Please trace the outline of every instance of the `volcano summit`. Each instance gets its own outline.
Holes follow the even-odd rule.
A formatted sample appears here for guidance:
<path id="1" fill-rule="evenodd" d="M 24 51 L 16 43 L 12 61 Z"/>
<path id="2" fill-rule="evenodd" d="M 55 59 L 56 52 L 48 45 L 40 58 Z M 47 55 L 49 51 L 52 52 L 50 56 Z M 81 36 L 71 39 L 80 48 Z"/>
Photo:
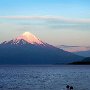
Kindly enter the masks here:
<path id="1" fill-rule="evenodd" d="M 67 52 L 63 50 L 48 44 L 42 41 L 32 34 L 28 32 L 27 32 L 23 33 L 23 34 L 19 36 L 15 39 L 8 41 L 6 41 L 0 44 L 0 64 L 3 65 L 28 65 L 26 64 L 33 65 L 50 65 L 61 64 L 65 64 L 81 60 L 83 59 L 83 57 L 73 54 L 69 52 Z"/>
<path id="2" fill-rule="evenodd" d="M 15 39 L 17 40 L 21 40 L 22 39 L 26 41 L 31 44 L 43 44 L 42 41 L 41 41 L 36 37 L 32 34 L 28 32 L 23 33 L 21 36 L 20 36 Z"/>

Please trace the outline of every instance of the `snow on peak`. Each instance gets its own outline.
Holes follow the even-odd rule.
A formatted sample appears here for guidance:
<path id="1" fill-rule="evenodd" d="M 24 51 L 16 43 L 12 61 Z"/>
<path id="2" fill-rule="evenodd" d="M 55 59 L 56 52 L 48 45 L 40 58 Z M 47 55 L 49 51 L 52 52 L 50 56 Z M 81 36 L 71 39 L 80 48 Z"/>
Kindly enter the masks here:
<path id="1" fill-rule="evenodd" d="M 22 40 L 22 39 L 26 41 L 31 44 L 43 44 L 43 42 L 41 41 L 35 36 L 29 32 L 26 32 L 24 33 L 15 39 L 18 40 Z"/>

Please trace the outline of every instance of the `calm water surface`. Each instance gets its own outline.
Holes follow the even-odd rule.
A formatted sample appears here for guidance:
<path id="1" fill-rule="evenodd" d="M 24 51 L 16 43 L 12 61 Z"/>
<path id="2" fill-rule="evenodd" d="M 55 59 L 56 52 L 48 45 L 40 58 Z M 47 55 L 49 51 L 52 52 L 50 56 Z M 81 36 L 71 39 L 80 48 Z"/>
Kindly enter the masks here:
<path id="1" fill-rule="evenodd" d="M 65 86 L 68 84 L 73 86 L 74 88 L 74 90 L 90 90 L 90 68 L 89 64 L 88 66 L 82 66 L 84 65 L 80 66 L 76 65 L 77 66 L 71 65 L 67 65 L 63 66 L 63 65 L 61 66 L 0 66 L 0 90 L 66 90 Z"/>

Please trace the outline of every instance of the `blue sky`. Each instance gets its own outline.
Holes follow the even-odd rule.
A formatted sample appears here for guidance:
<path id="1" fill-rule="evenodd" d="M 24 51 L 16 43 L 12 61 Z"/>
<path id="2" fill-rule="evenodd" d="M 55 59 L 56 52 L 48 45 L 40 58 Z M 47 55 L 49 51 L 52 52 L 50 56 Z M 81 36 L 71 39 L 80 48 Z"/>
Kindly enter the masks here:
<path id="1" fill-rule="evenodd" d="M 77 18 L 90 18 L 90 0 L 1 0 L 0 3 L 0 13 L 1 17 L 2 15 L 6 16 L 9 15 L 7 16 L 11 15 L 9 16 L 16 15 L 51 15 L 55 16 L 54 15 L 58 16 L 58 15 L 66 17 Z"/>
<path id="2" fill-rule="evenodd" d="M 68 45 L 84 45 L 89 46 L 90 44 L 89 37 L 90 39 L 90 0 L 0 0 L 0 38 L 0 42 L 14 38 L 20 34 L 26 31 L 28 31 L 34 34 L 46 42 L 55 45 L 59 45 L 63 44 Z"/>

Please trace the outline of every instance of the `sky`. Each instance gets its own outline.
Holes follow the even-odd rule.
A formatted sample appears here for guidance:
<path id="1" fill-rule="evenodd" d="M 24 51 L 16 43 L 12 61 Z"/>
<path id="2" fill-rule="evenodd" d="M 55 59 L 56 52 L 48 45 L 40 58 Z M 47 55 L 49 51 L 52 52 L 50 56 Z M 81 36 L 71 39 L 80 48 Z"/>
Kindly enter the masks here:
<path id="1" fill-rule="evenodd" d="M 2 42 L 6 40 L 10 40 L 14 38 L 27 31 L 32 33 L 42 40 L 48 43 L 56 46 L 59 45 L 67 45 L 90 46 L 90 0 L 0 0 L 0 42 Z"/>

